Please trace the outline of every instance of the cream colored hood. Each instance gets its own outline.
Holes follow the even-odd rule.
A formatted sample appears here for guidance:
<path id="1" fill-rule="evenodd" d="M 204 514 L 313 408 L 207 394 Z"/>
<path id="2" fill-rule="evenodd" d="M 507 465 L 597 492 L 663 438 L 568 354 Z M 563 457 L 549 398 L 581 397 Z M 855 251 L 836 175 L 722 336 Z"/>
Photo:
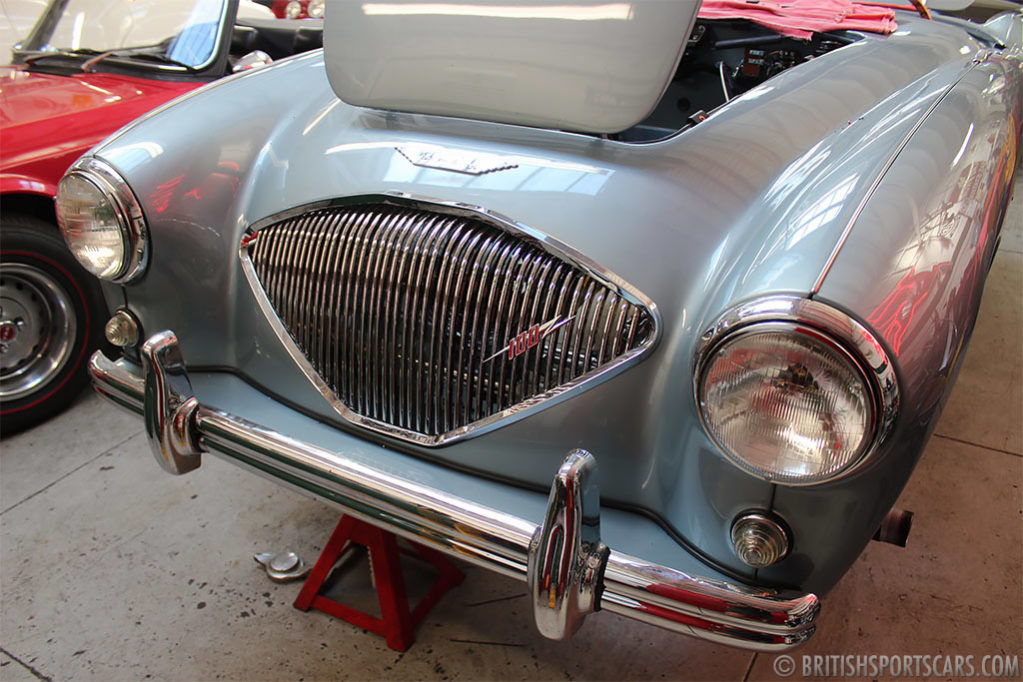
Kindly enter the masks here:
<path id="1" fill-rule="evenodd" d="M 677 68 L 701 0 L 486 0 L 482 1 L 456 0 L 348 0 L 327 5 L 324 40 L 327 74 L 335 93 L 348 104 L 380 109 L 433 114 L 593 133 L 617 132 L 637 124 L 653 109 Z"/>

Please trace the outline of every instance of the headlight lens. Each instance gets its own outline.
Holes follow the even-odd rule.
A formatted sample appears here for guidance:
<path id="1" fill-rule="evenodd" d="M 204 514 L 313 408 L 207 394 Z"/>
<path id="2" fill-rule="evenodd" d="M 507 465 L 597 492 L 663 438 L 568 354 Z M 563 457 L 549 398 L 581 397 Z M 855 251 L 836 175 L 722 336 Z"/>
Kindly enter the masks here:
<path id="1" fill-rule="evenodd" d="M 290 19 L 297 19 L 301 15 L 302 11 L 301 3 L 297 0 L 293 0 L 287 4 L 285 10 L 286 17 Z"/>
<path id="2" fill-rule="evenodd" d="M 63 179 L 59 188 L 57 210 L 64 237 L 72 253 L 86 270 L 100 278 L 109 279 L 115 277 L 123 268 L 125 260 L 125 241 L 114 206 L 100 188 L 82 176 L 74 175 Z"/>
<path id="3" fill-rule="evenodd" d="M 313 18 L 321 18 L 324 16 L 325 4 L 325 0 L 311 0 L 308 5 L 307 10 L 308 15 Z"/>
<path id="4" fill-rule="evenodd" d="M 829 337 L 815 328 L 789 322 L 762 322 L 729 333 L 709 351 L 699 372 L 697 389 L 702 418 L 710 435 L 733 462 L 755 475 L 778 483 L 802 485 L 824 482 L 849 471 L 861 463 L 877 429 L 871 386 L 851 355 Z"/>
<path id="5" fill-rule="evenodd" d="M 57 219 L 70 251 L 86 270 L 102 279 L 118 282 L 128 281 L 138 276 L 144 269 L 147 249 L 146 230 L 140 207 L 127 185 L 111 167 L 95 158 L 87 157 L 74 165 L 62 179 L 58 187 L 56 206 Z"/>

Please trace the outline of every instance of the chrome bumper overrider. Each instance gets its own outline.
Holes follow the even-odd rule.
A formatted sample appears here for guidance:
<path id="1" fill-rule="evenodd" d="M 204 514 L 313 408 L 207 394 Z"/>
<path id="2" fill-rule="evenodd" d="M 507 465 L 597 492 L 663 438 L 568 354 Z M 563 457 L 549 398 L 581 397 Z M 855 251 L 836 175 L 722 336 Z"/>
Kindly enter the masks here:
<path id="1" fill-rule="evenodd" d="M 702 639 L 762 651 L 782 651 L 808 640 L 814 631 L 820 603 L 815 595 L 785 593 L 694 576 L 613 551 L 601 541 L 596 458 L 580 449 L 569 454 L 555 478 L 541 525 L 369 467 L 338 453 L 284 435 L 196 400 L 174 333 L 166 331 L 150 337 L 142 347 L 142 370 L 124 361 L 111 361 L 98 351 L 92 358 L 89 371 L 98 392 L 117 404 L 142 415 L 154 454 L 161 467 L 176 475 L 199 467 L 202 452 L 215 452 L 250 465 L 284 482 L 302 481 L 302 486 L 359 518 L 472 563 L 527 582 L 538 630 L 548 638 L 563 639 L 573 634 L 587 614 L 601 609 Z"/>

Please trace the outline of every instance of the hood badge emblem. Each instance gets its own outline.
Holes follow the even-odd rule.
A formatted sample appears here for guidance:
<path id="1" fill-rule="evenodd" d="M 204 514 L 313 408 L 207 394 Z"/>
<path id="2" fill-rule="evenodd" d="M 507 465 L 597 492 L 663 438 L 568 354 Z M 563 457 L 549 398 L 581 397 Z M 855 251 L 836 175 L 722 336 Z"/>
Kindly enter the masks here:
<path id="1" fill-rule="evenodd" d="M 519 165 L 506 158 L 495 154 L 466 150 L 452 149 L 436 145 L 411 143 L 394 146 L 395 150 L 411 163 L 420 167 L 451 171 L 476 176 L 515 168 Z"/>
<path id="2" fill-rule="evenodd" d="M 528 329 L 510 338 L 505 347 L 495 353 L 484 360 L 483 365 L 503 354 L 507 354 L 507 359 L 512 360 L 522 355 L 528 350 L 536 346 L 542 340 L 561 327 L 571 322 L 575 316 L 564 319 L 558 317 L 541 324 L 534 324 Z"/>

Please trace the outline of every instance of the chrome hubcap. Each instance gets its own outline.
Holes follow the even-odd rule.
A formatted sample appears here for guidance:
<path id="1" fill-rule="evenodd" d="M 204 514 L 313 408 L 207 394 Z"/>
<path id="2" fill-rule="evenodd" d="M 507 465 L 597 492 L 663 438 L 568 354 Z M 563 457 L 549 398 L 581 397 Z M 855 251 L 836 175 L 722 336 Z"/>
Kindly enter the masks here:
<path id="1" fill-rule="evenodd" d="M 28 265 L 4 263 L 0 268 L 0 398 L 7 400 L 18 399 L 33 392 L 53 378 L 66 363 L 71 353 L 76 330 L 73 302 L 69 293 L 48 274 Z"/>

